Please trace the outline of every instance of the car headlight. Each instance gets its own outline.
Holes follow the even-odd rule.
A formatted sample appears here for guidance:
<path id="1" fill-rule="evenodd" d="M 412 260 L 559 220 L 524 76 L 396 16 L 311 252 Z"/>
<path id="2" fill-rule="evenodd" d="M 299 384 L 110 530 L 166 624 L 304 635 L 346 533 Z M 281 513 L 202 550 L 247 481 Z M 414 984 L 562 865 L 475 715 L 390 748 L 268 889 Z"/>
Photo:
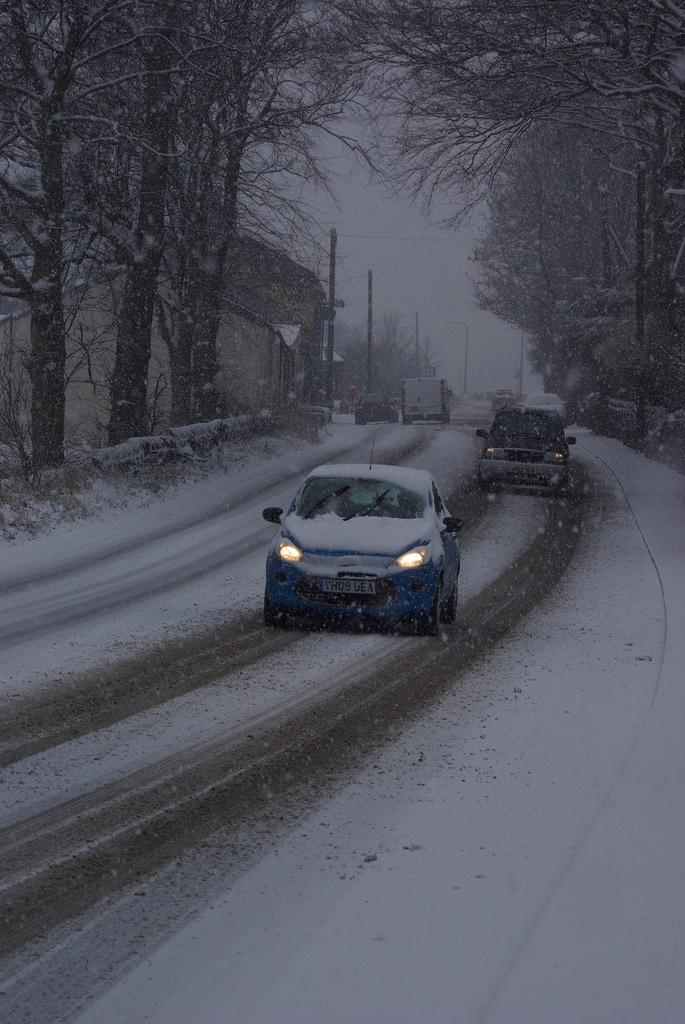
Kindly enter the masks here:
<path id="1" fill-rule="evenodd" d="M 564 454 L 552 451 L 548 452 L 545 452 L 543 456 L 543 461 L 547 463 L 560 463 L 564 458 Z"/>
<path id="2" fill-rule="evenodd" d="M 414 569 L 426 564 L 429 560 L 429 554 L 426 548 L 413 548 L 394 559 L 389 568 L 410 569 Z"/>
<path id="3" fill-rule="evenodd" d="M 290 541 L 282 541 L 279 542 L 278 553 L 282 559 L 287 562 L 295 562 L 300 561 L 303 557 L 303 553 L 295 544 Z"/>
<path id="4" fill-rule="evenodd" d="M 483 455 L 485 458 L 504 459 L 505 457 L 505 453 L 504 449 L 498 448 L 490 447 L 485 449 Z"/>

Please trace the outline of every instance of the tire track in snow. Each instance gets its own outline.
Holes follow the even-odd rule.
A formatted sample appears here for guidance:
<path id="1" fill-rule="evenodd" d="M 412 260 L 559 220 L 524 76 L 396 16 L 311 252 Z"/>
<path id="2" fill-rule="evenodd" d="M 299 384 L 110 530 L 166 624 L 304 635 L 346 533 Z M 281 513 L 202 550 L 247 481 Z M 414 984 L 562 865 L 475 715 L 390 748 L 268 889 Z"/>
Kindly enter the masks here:
<path id="1" fill-rule="evenodd" d="M 338 775 L 394 737 L 402 722 L 418 715 L 457 682 L 458 673 L 504 635 L 556 585 L 572 557 L 592 503 L 580 500 L 549 504 L 546 529 L 504 573 L 462 607 L 457 625 L 447 632 L 447 642 L 408 637 L 379 652 L 375 665 L 367 656 L 341 672 L 332 693 L 330 679 L 319 693 L 302 695 L 217 740 L 171 758 L 0 832 L 0 873 L 5 879 L 0 907 L 4 925 L 0 938 L 0 952 L 7 954 L 137 879 L 163 867 L 220 829 L 245 827 L 268 804 L 277 814 L 280 799 L 311 798 L 312 785 Z"/>
<path id="2" fill-rule="evenodd" d="M 295 630 L 276 630 L 263 628 L 260 614 L 249 613 L 223 623 L 218 623 L 204 633 L 195 634 L 109 666 L 99 667 L 52 688 L 43 696 L 23 698 L 5 711 L 0 728 L 0 768 L 55 745 L 107 726 L 199 688 L 300 643 L 309 634 Z M 474 480 L 466 478 L 458 489 L 450 493 L 447 504 L 460 510 L 467 531 L 481 521 L 489 506 L 488 500 L 476 489 Z"/>

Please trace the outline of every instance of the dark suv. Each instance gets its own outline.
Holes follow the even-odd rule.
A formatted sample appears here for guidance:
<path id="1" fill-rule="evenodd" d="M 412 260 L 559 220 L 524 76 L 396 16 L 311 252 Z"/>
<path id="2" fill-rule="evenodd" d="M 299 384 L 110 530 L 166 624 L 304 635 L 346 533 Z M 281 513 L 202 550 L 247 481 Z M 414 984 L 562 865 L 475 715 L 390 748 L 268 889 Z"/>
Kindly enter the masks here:
<path id="1" fill-rule="evenodd" d="M 356 401 L 354 412 L 356 424 L 365 424 L 369 422 L 385 421 L 390 422 L 398 422 L 399 417 L 398 408 L 389 397 L 381 393 L 364 395 Z"/>
<path id="2" fill-rule="evenodd" d="M 531 488 L 553 490 L 558 493 L 567 487 L 568 478 L 569 445 L 577 443 L 575 437 L 565 436 L 562 420 L 557 412 L 534 409 L 503 408 L 496 414 L 490 430 L 479 429 L 475 433 L 486 440 L 479 462 L 478 471 L 479 486 L 486 490 L 503 483 Z"/>

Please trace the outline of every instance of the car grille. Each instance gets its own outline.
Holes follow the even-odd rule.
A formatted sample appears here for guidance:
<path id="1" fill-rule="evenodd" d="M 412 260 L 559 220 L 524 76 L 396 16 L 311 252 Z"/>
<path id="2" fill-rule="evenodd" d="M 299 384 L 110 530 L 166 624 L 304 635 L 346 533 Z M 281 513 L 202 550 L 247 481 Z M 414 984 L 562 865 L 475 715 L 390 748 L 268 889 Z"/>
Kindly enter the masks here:
<path id="1" fill-rule="evenodd" d="M 523 463 L 541 463 L 543 460 L 543 452 L 531 450 L 511 449 L 505 449 L 505 457 L 507 461 L 513 461 Z"/>
<path id="2" fill-rule="evenodd" d="M 300 579 L 295 588 L 295 594 L 303 600 L 324 606 L 335 607 L 381 607 L 390 605 L 398 601 L 400 597 L 399 590 L 393 581 L 386 577 L 377 578 L 368 573 L 360 573 L 342 572 L 337 575 L 341 578 L 376 579 L 376 594 L 357 594 L 325 593 L 317 589 L 317 578 L 305 575 Z"/>

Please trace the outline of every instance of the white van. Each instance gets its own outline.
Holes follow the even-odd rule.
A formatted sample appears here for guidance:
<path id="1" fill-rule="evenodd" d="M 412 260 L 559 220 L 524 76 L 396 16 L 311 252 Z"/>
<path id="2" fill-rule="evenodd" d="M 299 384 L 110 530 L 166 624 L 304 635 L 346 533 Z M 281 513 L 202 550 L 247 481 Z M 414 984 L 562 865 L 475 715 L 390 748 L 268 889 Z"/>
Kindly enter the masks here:
<path id="1" fill-rule="evenodd" d="M 450 423 L 450 391 L 447 380 L 435 377 L 404 379 L 402 389 L 402 422 L 407 425 L 419 420 L 426 421 L 430 420 L 445 423 Z"/>

